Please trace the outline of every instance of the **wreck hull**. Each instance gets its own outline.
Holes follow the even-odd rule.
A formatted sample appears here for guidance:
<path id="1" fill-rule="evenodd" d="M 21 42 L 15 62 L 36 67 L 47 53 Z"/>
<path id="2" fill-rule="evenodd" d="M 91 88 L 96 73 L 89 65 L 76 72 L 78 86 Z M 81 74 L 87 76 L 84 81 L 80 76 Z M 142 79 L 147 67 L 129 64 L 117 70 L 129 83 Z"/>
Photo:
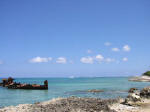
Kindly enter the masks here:
<path id="1" fill-rule="evenodd" d="M 12 89 L 20 89 L 33 90 L 47 90 L 48 88 L 48 81 L 46 80 L 44 81 L 44 85 L 32 84 L 22 84 L 19 82 L 20 83 L 14 82 L 13 81 L 14 79 L 10 77 L 11 78 L 1 80 L 4 82 L 0 83 L 0 86 L 7 87 L 5 88 Z"/>
<path id="2" fill-rule="evenodd" d="M 24 86 L 20 87 L 14 86 L 7 86 L 8 89 L 20 89 L 33 90 L 48 90 L 48 87 L 47 87 L 43 85 L 39 85 L 41 86 L 34 87 L 30 85 L 31 86 Z"/>
<path id="3" fill-rule="evenodd" d="M 21 87 L 19 88 L 14 88 L 16 89 L 20 89 L 33 90 L 48 90 L 48 87 Z M 10 88 L 9 87 L 9 89 L 10 89 Z"/>

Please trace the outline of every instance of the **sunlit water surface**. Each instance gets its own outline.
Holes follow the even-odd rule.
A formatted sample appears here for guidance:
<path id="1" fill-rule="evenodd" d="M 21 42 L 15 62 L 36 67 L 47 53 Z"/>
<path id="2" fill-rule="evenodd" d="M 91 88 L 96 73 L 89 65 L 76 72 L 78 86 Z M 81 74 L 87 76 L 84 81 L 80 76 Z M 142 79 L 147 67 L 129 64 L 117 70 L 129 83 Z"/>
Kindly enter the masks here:
<path id="1" fill-rule="evenodd" d="M 1 87 L 0 88 L 0 107 L 14 105 L 29 103 L 33 103 L 43 101 L 49 100 L 54 98 L 63 97 L 75 96 L 82 97 L 89 97 L 108 98 L 115 98 L 120 96 L 121 97 L 126 97 L 128 93 L 128 89 L 132 87 L 135 87 L 140 89 L 146 86 L 150 85 L 150 83 L 146 82 L 129 82 L 127 77 L 105 77 L 103 78 L 16 78 L 17 83 L 18 82 L 34 84 L 34 83 L 39 84 L 43 84 L 44 80 L 48 80 L 49 84 L 49 89 L 47 90 L 21 90 L 9 89 Z M 104 90 L 104 92 L 98 93 L 93 93 L 83 92 L 90 89 L 97 89 Z"/>

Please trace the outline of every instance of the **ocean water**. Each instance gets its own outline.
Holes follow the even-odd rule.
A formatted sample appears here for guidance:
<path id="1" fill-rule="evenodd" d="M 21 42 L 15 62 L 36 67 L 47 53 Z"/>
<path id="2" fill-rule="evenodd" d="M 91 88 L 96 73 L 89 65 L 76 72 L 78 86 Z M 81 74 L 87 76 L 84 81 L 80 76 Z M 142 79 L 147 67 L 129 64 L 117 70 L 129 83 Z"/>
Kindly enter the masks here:
<path id="1" fill-rule="evenodd" d="M 102 77 L 100 78 L 16 78 L 16 82 L 28 83 L 32 84 L 36 83 L 37 84 L 43 84 L 44 80 L 48 80 L 49 85 L 49 89 L 47 90 L 21 90 L 9 89 L 1 87 L 0 88 L 0 107 L 8 106 L 13 105 L 24 104 L 28 103 L 32 103 L 49 100 L 54 98 L 63 97 L 75 96 L 82 97 L 96 97 L 105 99 L 108 98 L 114 98 L 119 97 L 119 96 L 124 98 L 125 97 L 128 95 L 128 89 L 132 87 L 135 87 L 141 89 L 146 86 L 150 86 L 150 82 L 130 82 L 127 77 Z M 89 93 L 85 91 L 90 89 L 97 89 L 104 90 L 104 92 L 98 93 Z"/>

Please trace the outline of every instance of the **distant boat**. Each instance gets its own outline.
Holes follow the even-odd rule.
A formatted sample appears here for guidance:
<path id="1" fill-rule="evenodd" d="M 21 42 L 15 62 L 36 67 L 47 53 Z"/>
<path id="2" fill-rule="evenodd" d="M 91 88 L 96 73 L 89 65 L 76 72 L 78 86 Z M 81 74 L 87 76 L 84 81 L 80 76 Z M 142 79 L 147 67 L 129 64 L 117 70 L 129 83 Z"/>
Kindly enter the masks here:
<path id="1" fill-rule="evenodd" d="M 73 76 L 69 76 L 69 78 L 74 79 L 72 78 L 76 78 Z"/>

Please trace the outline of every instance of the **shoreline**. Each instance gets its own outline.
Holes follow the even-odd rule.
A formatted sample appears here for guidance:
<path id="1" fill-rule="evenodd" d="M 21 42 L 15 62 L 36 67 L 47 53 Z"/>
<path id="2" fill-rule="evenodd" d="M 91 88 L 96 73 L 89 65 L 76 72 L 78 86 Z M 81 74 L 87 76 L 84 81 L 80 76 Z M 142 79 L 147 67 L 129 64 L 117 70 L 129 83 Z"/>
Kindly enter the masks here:
<path id="1" fill-rule="evenodd" d="M 88 97 L 75 97 L 59 98 L 55 98 L 47 101 L 37 102 L 33 104 L 20 104 L 16 106 L 10 106 L 2 107 L 0 108 L 0 112 L 150 112 L 150 107 L 149 109 L 150 101 L 150 87 L 146 87 L 141 90 L 139 90 L 136 88 L 130 88 L 130 90 L 128 92 L 128 96 L 124 98 L 104 99 L 100 98 Z M 86 90 L 79 90 L 79 92 L 83 92 L 95 94 L 96 93 L 104 92 L 104 90 L 98 89 L 88 89 Z M 139 81 L 143 81 L 143 78 L 146 79 L 150 80 L 150 77 L 145 76 L 140 76 L 135 78 L 139 80 L 142 77 L 142 80 Z"/>
<path id="2" fill-rule="evenodd" d="M 117 112 L 113 110 L 108 106 L 118 102 L 118 99 L 111 99 L 105 100 L 98 98 L 87 98 L 73 97 L 69 97 L 67 98 L 58 98 L 42 102 L 38 102 L 34 104 L 21 104 L 17 106 L 10 106 L 0 109 L 0 112 L 90 112 L 102 112 L 100 111 L 109 112 Z"/>
<path id="3" fill-rule="evenodd" d="M 150 101 L 150 87 L 146 87 L 141 90 L 139 90 L 136 88 L 131 88 L 128 93 L 129 93 L 127 97 L 125 98 L 107 99 L 96 98 L 88 97 L 82 97 L 84 98 L 78 97 L 74 97 L 74 96 L 66 98 L 57 98 L 50 100 L 42 102 L 37 102 L 33 104 L 20 104 L 16 106 L 10 106 L 2 108 L 0 108 L 0 112 L 150 112 L 150 107 L 149 109 Z"/>
<path id="4" fill-rule="evenodd" d="M 87 98 L 73 97 L 69 97 L 67 98 L 54 98 L 54 99 L 42 102 L 38 102 L 33 104 L 20 104 L 16 106 L 7 106 L 9 107 L 0 108 L 0 112 L 65 112 L 63 111 L 68 112 L 149 112 L 150 110 L 150 108 L 149 107 L 145 108 L 145 106 L 141 106 L 137 105 L 136 106 L 123 104 L 121 103 L 125 101 L 126 100 L 122 98 L 112 99 L 106 99 L 106 100 L 98 98 Z M 147 100 L 148 107 L 150 104 L 150 100 Z"/>
<path id="5" fill-rule="evenodd" d="M 128 79 L 129 81 L 140 82 L 150 82 L 150 77 L 148 76 L 134 76 L 136 77 L 131 77 Z"/>

